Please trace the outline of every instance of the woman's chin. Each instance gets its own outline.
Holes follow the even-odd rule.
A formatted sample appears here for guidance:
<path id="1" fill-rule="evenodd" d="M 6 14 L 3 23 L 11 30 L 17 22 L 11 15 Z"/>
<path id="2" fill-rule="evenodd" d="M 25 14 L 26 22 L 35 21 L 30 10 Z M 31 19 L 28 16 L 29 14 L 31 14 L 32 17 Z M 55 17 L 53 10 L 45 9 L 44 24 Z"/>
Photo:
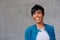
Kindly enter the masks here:
<path id="1" fill-rule="evenodd" d="M 40 23 L 40 21 L 36 21 L 36 23 Z"/>

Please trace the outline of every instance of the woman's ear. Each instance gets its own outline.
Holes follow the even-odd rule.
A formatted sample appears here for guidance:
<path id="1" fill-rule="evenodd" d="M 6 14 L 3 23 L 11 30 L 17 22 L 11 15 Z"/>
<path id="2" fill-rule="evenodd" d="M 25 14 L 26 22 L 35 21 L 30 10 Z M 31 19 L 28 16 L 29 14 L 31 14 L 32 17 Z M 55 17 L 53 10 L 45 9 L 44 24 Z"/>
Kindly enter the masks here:
<path id="1" fill-rule="evenodd" d="M 43 18 L 45 15 L 45 13 L 43 13 Z"/>

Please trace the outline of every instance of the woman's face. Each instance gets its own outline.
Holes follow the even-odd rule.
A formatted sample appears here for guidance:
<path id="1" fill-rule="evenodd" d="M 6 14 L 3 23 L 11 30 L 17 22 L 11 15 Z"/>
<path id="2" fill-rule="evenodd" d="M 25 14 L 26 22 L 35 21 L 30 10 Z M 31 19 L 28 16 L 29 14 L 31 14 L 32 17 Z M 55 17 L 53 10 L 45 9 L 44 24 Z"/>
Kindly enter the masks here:
<path id="1" fill-rule="evenodd" d="M 34 12 L 32 16 L 34 20 L 36 23 L 40 23 L 44 21 L 43 20 L 44 15 L 43 15 L 41 10 L 38 10 Z"/>

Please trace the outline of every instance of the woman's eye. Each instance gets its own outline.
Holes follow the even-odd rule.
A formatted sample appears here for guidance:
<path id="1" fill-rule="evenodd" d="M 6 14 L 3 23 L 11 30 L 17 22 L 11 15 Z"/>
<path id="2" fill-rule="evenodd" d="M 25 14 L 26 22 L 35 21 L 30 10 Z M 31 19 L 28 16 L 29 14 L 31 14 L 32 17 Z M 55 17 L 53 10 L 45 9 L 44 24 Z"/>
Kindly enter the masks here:
<path id="1" fill-rule="evenodd" d="M 37 13 L 40 14 L 40 12 Z"/>
<path id="2" fill-rule="evenodd" d="M 38 12 L 38 14 L 41 14 L 41 12 Z"/>
<path id="3" fill-rule="evenodd" d="M 35 15 L 35 13 L 32 14 Z"/>

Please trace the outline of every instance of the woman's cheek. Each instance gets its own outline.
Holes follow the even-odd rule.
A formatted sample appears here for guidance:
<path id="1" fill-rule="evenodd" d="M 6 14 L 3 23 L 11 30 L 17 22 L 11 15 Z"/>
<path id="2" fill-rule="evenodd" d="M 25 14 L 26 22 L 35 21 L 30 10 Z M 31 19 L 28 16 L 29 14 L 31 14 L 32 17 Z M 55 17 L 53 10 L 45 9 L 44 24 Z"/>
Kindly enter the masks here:
<path id="1" fill-rule="evenodd" d="M 33 15 L 33 19 L 35 19 L 35 15 Z"/>

